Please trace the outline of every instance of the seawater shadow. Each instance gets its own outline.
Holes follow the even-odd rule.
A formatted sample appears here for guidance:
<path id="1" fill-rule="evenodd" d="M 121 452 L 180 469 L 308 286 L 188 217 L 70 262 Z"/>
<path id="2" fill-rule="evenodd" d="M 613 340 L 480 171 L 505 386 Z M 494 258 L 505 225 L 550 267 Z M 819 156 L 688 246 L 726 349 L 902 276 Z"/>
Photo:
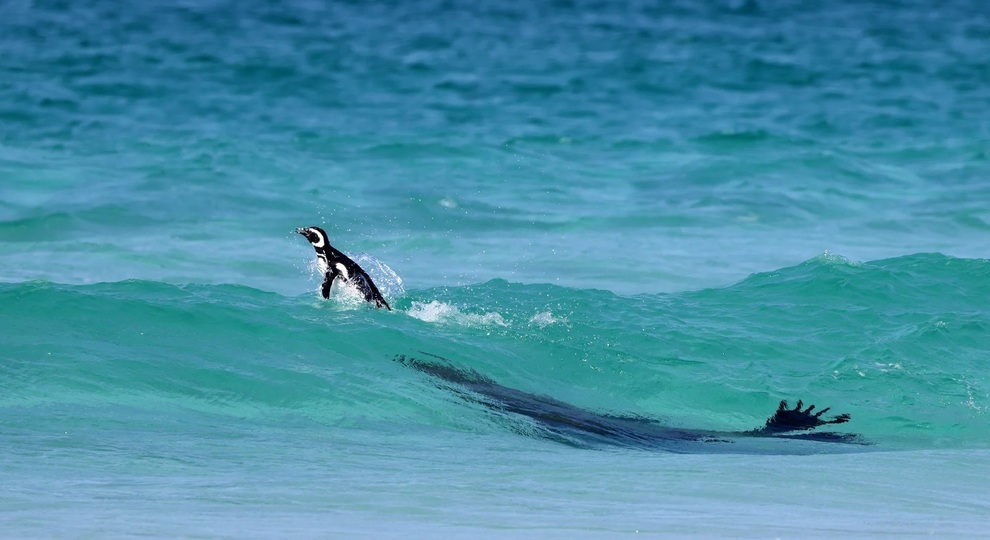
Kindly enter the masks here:
<path id="1" fill-rule="evenodd" d="M 648 417 L 617 416 L 586 410 L 550 397 L 534 394 L 503 386 L 474 370 L 456 367 L 450 360 L 428 353 L 420 353 L 428 359 L 398 355 L 393 360 L 432 377 L 439 386 L 454 393 L 466 401 L 479 404 L 499 414 L 523 416 L 535 422 L 535 430 L 516 423 L 514 431 L 581 448 L 624 447 L 681 453 L 809 454 L 860 451 L 871 444 L 857 434 L 809 431 L 821 426 L 849 422 L 849 414 L 841 414 L 829 419 L 823 417 L 829 407 L 816 412 L 814 404 L 804 409 L 801 400 L 791 409 L 784 400 L 762 427 L 747 431 L 716 431 L 670 427 Z"/>

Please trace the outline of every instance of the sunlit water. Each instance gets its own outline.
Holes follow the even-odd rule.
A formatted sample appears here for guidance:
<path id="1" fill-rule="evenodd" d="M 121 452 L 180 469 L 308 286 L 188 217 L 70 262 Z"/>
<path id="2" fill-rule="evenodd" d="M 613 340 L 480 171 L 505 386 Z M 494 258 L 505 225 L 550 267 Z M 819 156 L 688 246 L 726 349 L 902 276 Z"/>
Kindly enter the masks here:
<path id="1" fill-rule="evenodd" d="M 468 3 L 176 2 L 20 1 L 3 3 L 0 30 L 0 533 L 4 537 L 610 537 L 620 535 L 755 537 L 982 536 L 990 513 L 990 367 L 990 243 L 990 12 L 977 0 L 935 5 L 910 1 L 811 6 L 801 2 L 548 2 L 531 6 Z M 601 413 L 652 418 L 677 427 L 739 432 L 759 427 L 782 399 L 798 399 L 853 416 L 840 430 L 859 434 L 868 446 L 792 441 L 768 455 L 713 442 L 712 452 L 684 454 L 614 445 L 578 449 L 547 437 L 531 419 L 490 410 L 453 388 L 393 360 L 433 354 L 511 387 Z M 395 311 L 375 311 L 341 289 L 327 302 L 318 297 L 312 250 L 293 228 L 319 224 L 374 277 Z"/>

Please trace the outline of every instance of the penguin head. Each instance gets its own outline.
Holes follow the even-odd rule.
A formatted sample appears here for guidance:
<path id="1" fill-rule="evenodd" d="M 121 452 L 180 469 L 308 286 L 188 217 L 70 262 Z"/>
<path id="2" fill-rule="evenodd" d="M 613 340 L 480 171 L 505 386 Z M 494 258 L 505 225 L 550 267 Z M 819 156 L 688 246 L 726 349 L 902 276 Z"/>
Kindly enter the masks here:
<path id="1" fill-rule="evenodd" d="M 327 235 L 325 231 L 318 227 L 307 227 L 305 228 L 297 228 L 295 232 L 302 235 L 317 249 L 321 249 L 327 247 L 329 244 Z"/>

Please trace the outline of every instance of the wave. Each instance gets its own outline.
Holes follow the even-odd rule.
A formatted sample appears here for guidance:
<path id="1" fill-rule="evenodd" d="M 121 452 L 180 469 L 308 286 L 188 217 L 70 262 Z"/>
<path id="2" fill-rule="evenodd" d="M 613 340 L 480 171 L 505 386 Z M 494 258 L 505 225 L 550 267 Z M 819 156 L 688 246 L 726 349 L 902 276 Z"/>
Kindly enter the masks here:
<path id="1" fill-rule="evenodd" d="M 0 324 L 6 331 L 0 350 L 0 405 L 26 412 L 37 406 L 116 406 L 193 411 L 234 419 L 304 417 L 335 425 L 358 425 L 374 420 L 435 425 L 464 430 L 493 429 L 491 415 L 391 361 L 398 355 L 436 354 L 519 391 L 550 396 L 588 410 L 661 419 L 672 426 L 736 430 L 758 426 L 779 400 L 802 397 L 853 414 L 849 428 L 882 445 L 990 444 L 985 425 L 990 403 L 990 372 L 984 358 L 990 347 L 990 318 L 983 304 L 990 287 L 990 261 L 924 254 L 860 263 L 827 253 L 798 265 L 755 275 L 728 287 L 671 294 L 623 296 L 602 290 L 492 281 L 468 286 L 411 290 L 394 299 L 394 314 L 311 295 L 287 296 L 238 285 L 182 285 L 136 280 L 88 285 L 29 282 L 0 284 Z"/>

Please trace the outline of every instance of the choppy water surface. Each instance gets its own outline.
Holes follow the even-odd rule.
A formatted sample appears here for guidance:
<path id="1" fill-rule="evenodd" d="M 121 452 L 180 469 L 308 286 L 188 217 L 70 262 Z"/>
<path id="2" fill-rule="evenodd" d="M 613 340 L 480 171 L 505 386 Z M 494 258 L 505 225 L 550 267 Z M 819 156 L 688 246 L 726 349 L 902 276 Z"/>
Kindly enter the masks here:
<path id="1" fill-rule="evenodd" d="M 796 2 L 548 2 L 528 7 L 464 3 L 172 2 L 24 2 L 5 3 L 0 26 L 0 452 L 4 536 L 471 536 L 592 537 L 624 534 L 746 536 L 981 536 L 988 512 L 990 372 L 990 265 L 986 238 L 990 229 L 990 12 L 976 0 L 936 6 L 910 1 L 811 6 Z M 393 360 L 432 354 L 522 392 L 545 395 L 597 413 L 653 418 L 672 427 L 741 432 L 760 426 L 781 399 L 801 399 L 853 416 L 842 428 L 872 443 L 866 447 L 793 441 L 794 457 L 753 452 L 673 453 L 615 445 L 576 448 L 551 439 L 529 418 L 489 410 L 468 395 Z M 293 228 L 319 224 L 376 278 L 395 312 L 374 311 L 342 295 L 319 300 L 312 250 Z"/>

